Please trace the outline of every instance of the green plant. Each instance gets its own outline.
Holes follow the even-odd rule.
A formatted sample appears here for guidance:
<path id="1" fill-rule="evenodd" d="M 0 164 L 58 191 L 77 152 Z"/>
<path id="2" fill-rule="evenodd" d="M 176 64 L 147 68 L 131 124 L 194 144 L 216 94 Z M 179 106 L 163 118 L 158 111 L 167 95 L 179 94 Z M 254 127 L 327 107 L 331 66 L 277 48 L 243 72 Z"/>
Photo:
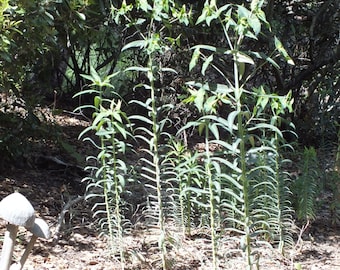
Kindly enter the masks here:
<path id="1" fill-rule="evenodd" d="M 165 113 L 174 107 L 162 99 L 162 81 L 165 75 L 177 73 L 171 68 L 164 67 L 160 56 L 169 50 L 175 39 L 167 36 L 166 30 L 171 28 L 169 21 L 169 10 L 173 14 L 176 7 L 173 1 L 154 1 L 152 5 L 144 1 L 135 6 L 124 1 L 120 8 L 113 7 L 112 11 L 115 21 L 137 29 L 140 38 L 125 45 L 122 50 L 128 55 L 135 50 L 147 60 L 139 65 L 132 65 L 125 69 L 133 78 L 143 78 L 134 86 L 134 91 L 144 91 L 144 100 L 133 100 L 129 103 L 143 108 L 144 114 L 128 116 L 134 129 L 134 139 L 140 144 L 141 154 L 139 176 L 147 191 L 145 218 L 151 226 L 157 225 L 158 241 L 163 270 L 171 268 L 171 262 L 167 250 L 167 245 L 171 244 L 171 233 L 167 227 L 167 221 L 173 220 L 180 224 L 184 234 L 190 234 L 192 225 L 196 223 L 209 228 L 211 243 L 212 258 L 211 263 L 213 269 L 218 269 L 219 241 L 224 235 L 220 232 L 231 231 L 239 239 L 241 248 L 245 253 L 247 268 L 258 267 L 258 256 L 252 249 L 253 242 L 264 239 L 279 245 L 279 249 L 283 252 L 285 245 L 290 243 L 292 214 L 288 198 L 290 194 L 287 184 L 290 180 L 284 169 L 283 149 L 289 149 L 280 130 L 284 112 L 292 110 L 291 94 L 284 96 L 278 96 L 264 86 L 256 87 L 252 79 L 257 70 L 268 64 L 279 67 L 272 57 L 283 56 L 288 62 L 293 63 L 278 39 L 274 37 L 275 51 L 269 56 L 257 51 L 243 51 L 244 44 L 257 41 L 263 24 L 269 32 L 269 25 L 261 8 L 263 1 L 252 1 L 249 9 L 242 5 L 228 4 L 218 7 L 216 1 L 207 1 L 196 23 L 208 27 L 212 25 L 221 27 L 226 42 L 222 48 L 203 44 L 194 46 L 189 70 L 200 67 L 203 81 L 192 81 L 185 83 L 189 95 L 182 101 L 186 104 L 194 104 L 198 117 L 178 130 L 178 136 L 189 129 L 195 129 L 202 140 L 204 147 L 201 152 L 193 151 L 170 134 L 165 128 L 172 125 Z M 114 168 L 115 160 L 111 161 L 111 145 L 123 145 L 122 140 L 112 141 L 97 131 L 101 144 L 99 148 L 102 154 L 95 158 L 101 162 L 100 168 L 92 167 L 99 177 L 100 187 L 105 191 L 106 187 L 102 177 L 106 178 L 111 175 L 110 167 Z M 95 98 L 95 131 L 99 123 L 100 130 L 104 124 L 114 129 L 117 133 L 126 132 L 126 128 L 111 125 L 117 122 L 116 118 L 107 117 L 106 100 L 100 96 Z M 231 62 L 232 74 L 220 69 L 219 61 Z M 101 78 L 92 70 L 92 76 L 86 78 L 95 82 L 101 88 Z M 207 75 L 212 69 L 220 74 L 219 84 Z M 138 11 L 138 18 L 134 18 L 129 15 L 132 10 Z M 103 212 L 111 218 L 108 206 Z M 116 206 L 122 198 L 118 191 Z M 170 18 L 181 22 L 182 17 Z M 104 80 L 108 85 L 103 85 L 111 87 L 110 80 Z M 87 91 L 98 94 L 104 91 Z M 129 136 L 121 134 L 124 140 Z M 114 221 L 121 219 L 114 215 Z M 146 31 L 141 31 L 142 25 Z"/>
<path id="2" fill-rule="evenodd" d="M 225 163 L 222 159 L 214 156 L 210 149 L 211 144 L 223 144 L 223 142 L 219 140 L 219 133 L 218 129 L 219 125 L 218 121 L 223 119 L 214 116 L 216 109 L 214 105 L 216 101 L 213 95 L 209 98 L 205 99 L 210 91 L 208 83 L 204 85 L 197 83 L 190 83 L 191 89 L 189 90 L 191 94 L 184 102 L 193 102 L 198 110 L 203 116 L 196 121 L 190 122 L 179 131 L 179 133 L 190 127 L 196 127 L 204 139 L 204 150 L 200 157 L 203 164 L 199 166 L 197 172 L 201 173 L 201 182 L 198 186 L 194 187 L 189 186 L 184 189 L 184 192 L 195 193 L 198 198 L 193 201 L 201 207 L 201 213 L 203 216 L 205 208 L 208 212 L 208 216 L 211 240 L 212 254 L 212 264 L 214 269 L 217 269 L 218 262 L 217 259 L 217 252 L 218 240 L 216 232 L 221 219 L 221 215 L 220 211 L 222 187 L 221 183 L 222 179 L 221 164 Z M 215 140 L 210 139 L 212 133 Z M 199 87 L 199 89 L 195 91 L 195 87 Z M 223 124 L 219 126 L 223 128 Z M 188 198 L 191 199 L 191 194 Z"/>
<path id="3" fill-rule="evenodd" d="M 285 169 L 286 164 L 292 162 L 288 159 L 284 159 L 282 154 L 293 149 L 291 145 L 286 143 L 281 134 L 277 132 L 273 134 L 266 134 L 264 130 L 261 140 L 273 149 L 264 153 L 255 160 L 255 164 L 259 166 L 260 175 L 255 174 L 255 178 L 259 177 L 258 184 L 262 184 L 264 178 L 268 178 L 270 182 L 264 182 L 264 187 L 259 190 L 262 194 L 260 208 L 269 210 L 265 216 L 268 226 L 268 239 L 277 244 L 281 253 L 285 252 L 285 246 L 289 247 L 293 246 L 292 229 L 293 214 L 294 212 L 291 205 L 291 192 L 289 188 L 291 181 L 290 174 Z M 290 93 L 286 96 L 269 95 L 265 93 L 264 88 L 260 87 L 257 91 L 258 95 L 257 99 L 258 111 L 261 114 L 266 107 L 269 106 L 271 114 L 268 115 L 271 124 L 278 127 L 282 127 L 282 122 L 288 122 L 280 115 L 284 115 L 285 111 L 292 112 L 292 101 Z M 292 123 L 287 123 L 292 129 L 283 131 L 294 134 Z"/>
<path id="4" fill-rule="evenodd" d="M 298 220 L 308 223 L 314 220 L 316 216 L 317 199 L 318 191 L 318 184 L 319 172 L 318 161 L 316 151 L 313 147 L 306 147 L 303 152 L 299 166 L 301 172 L 298 178 L 294 182 L 292 186 L 295 202 L 295 209 L 297 216 Z"/>
<path id="5" fill-rule="evenodd" d="M 174 210 L 171 212 L 175 213 L 174 220 L 180 224 L 184 236 L 190 236 L 192 227 L 194 225 L 198 215 L 200 216 L 200 222 L 202 226 L 204 223 L 205 207 L 200 206 L 196 207 L 197 203 L 204 200 L 199 196 L 203 195 L 195 191 L 202 189 L 205 184 L 205 178 L 204 169 L 198 161 L 202 159 L 202 155 L 197 152 L 198 151 L 193 152 L 186 147 L 183 143 L 174 137 L 169 145 L 169 150 L 164 161 L 170 163 L 167 167 L 172 169 L 173 174 L 171 176 L 169 180 L 170 184 L 170 192 L 174 201 Z"/>
<path id="6" fill-rule="evenodd" d="M 135 127 L 135 138 L 147 146 L 143 150 L 147 155 L 140 160 L 143 163 L 141 176 L 149 182 L 144 185 L 150 190 L 148 202 L 149 202 L 148 217 L 156 221 L 159 228 L 159 246 L 161 253 L 163 269 L 169 269 L 169 262 L 167 256 L 166 242 L 168 237 L 165 225 L 166 218 L 165 209 L 165 193 L 164 181 L 162 181 L 162 177 L 166 176 L 166 169 L 162 164 L 163 156 L 161 152 L 162 144 L 161 139 L 165 140 L 168 135 L 164 131 L 164 126 L 168 120 L 167 118 L 160 120 L 161 112 L 170 106 L 159 103 L 160 89 L 156 88 L 157 73 L 170 72 L 176 72 L 168 68 L 164 68 L 157 63 L 156 56 L 168 48 L 163 44 L 159 34 L 155 33 L 154 28 L 154 21 L 157 21 L 157 17 L 151 17 L 148 31 L 148 35 L 143 38 L 145 39 L 135 41 L 126 45 L 122 51 L 135 47 L 142 48 L 147 55 L 148 59 L 146 67 L 139 67 L 135 66 L 127 68 L 126 71 L 132 71 L 144 73 L 147 77 L 148 83 L 144 83 L 136 86 L 149 91 L 149 96 L 145 102 L 135 100 L 131 102 L 141 106 L 145 108 L 147 112 L 147 116 L 139 115 L 130 116 L 130 120 L 142 122 L 142 126 Z M 160 2 L 155 1 L 152 10 L 160 12 L 165 9 Z M 154 13 L 155 16 L 159 16 L 159 13 Z M 162 150 L 166 152 L 166 146 Z"/>
<path id="7" fill-rule="evenodd" d="M 209 26 L 214 22 L 219 23 L 224 31 L 226 43 L 226 48 L 219 48 L 209 45 L 195 45 L 189 68 L 191 70 L 202 60 L 201 73 L 205 76 L 210 66 L 219 72 L 227 84 L 221 84 L 188 82 L 189 97 L 184 102 L 193 103 L 202 116 L 195 121 L 189 122 L 180 132 L 190 127 L 196 127 L 203 136 L 205 148 L 203 158 L 204 175 L 207 184 L 199 188 L 189 188 L 190 192 L 194 192 L 207 195 L 207 203 L 200 201 L 209 211 L 210 228 L 213 254 L 212 262 L 214 270 L 218 268 L 217 257 L 217 246 L 218 237 L 216 232 L 221 220 L 227 225 L 226 230 L 231 230 L 242 235 L 240 239 L 240 246 L 245 251 L 247 268 L 251 269 L 258 262 L 251 249 L 252 241 L 263 235 L 274 234 L 280 236 L 280 245 L 282 250 L 283 243 L 291 240 L 285 230 L 289 231 L 292 219 L 290 207 L 287 198 L 289 191 L 285 186 L 287 180 L 282 180 L 280 150 L 280 146 L 284 141 L 279 122 L 279 115 L 284 113 L 287 109 L 291 110 L 292 102 L 289 95 L 280 97 L 273 94 L 267 94 L 254 88 L 249 90 L 247 88 L 253 73 L 244 77 L 246 65 L 257 67 L 253 57 L 261 59 L 259 66 L 263 65 L 268 62 L 278 67 L 274 60 L 262 53 L 242 51 L 242 45 L 246 39 L 256 41 L 262 25 L 269 26 L 261 9 L 262 1 L 252 1 L 249 9 L 243 6 L 228 4 L 221 7 L 217 6 L 215 1 L 206 1 L 201 16 L 197 19 L 197 24 L 204 23 Z M 226 56 L 232 60 L 233 68 L 233 77 L 227 77 L 223 71 L 219 69 L 215 59 L 222 59 Z M 276 49 L 287 61 L 292 62 L 279 40 L 274 38 Z M 248 158 L 253 155 L 262 157 L 262 163 L 248 164 Z M 218 144 L 223 150 L 214 152 L 209 149 L 212 144 Z M 229 213 L 224 218 L 220 213 Z M 227 110 L 227 115 L 220 114 Z"/>
<path id="8" fill-rule="evenodd" d="M 123 195 L 127 192 L 126 187 L 129 178 L 127 175 L 128 166 L 123 158 L 128 150 L 128 145 L 127 140 L 131 136 L 129 122 L 128 118 L 121 109 L 122 101 L 118 99 L 107 99 L 103 94 L 106 88 L 113 90 L 110 80 L 119 73 L 114 73 L 102 79 L 93 68 L 90 75 L 81 75 L 86 79 L 92 82 L 92 88 L 80 92 L 76 95 L 95 94 L 93 105 L 85 105 L 81 107 L 90 108 L 94 110 L 92 124 L 82 132 L 79 136 L 81 138 L 89 133 L 91 134 L 83 139 L 91 142 L 98 150 L 97 156 L 90 156 L 86 159 L 95 164 L 85 168 L 91 172 L 91 176 L 84 179 L 87 183 L 87 190 L 86 199 L 94 202 L 93 210 L 94 216 L 98 218 L 102 234 L 105 233 L 109 236 L 109 242 L 110 250 L 114 253 L 119 250 L 121 264 L 121 268 L 124 269 L 124 247 L 123 234 L 124 236 L 127 221 L 124 214 L 126 209 L 125 201 Z M 91 132 L 94 132 L 99 141 L 92 139 Z"/>

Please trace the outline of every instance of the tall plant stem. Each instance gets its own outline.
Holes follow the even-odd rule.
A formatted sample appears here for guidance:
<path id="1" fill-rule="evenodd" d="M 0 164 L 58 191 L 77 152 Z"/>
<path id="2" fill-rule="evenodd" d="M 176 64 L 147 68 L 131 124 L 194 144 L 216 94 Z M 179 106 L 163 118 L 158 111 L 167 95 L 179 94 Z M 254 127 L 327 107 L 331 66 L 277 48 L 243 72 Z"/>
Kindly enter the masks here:
<path id="1" fill-rule="evenodd" d="M 113 245 L 114 245 L 112 237 L 113 235 L 112 219 L 110 213 L 111 213 L 110 208 L 110 204 L 109 199 L 110 201 L 109 194 L 108 185 L 107 181 L 108 181 L 107 169 L 107 165 L 106 158 L 104 153 L 102 153 L 100 159 L 101 164 L 104 169 L 102 173 L 102 175 L 104 182 L 103 187 L 104 201 L 108 226 L 108 230 L 110 239 L 110 248 L 111 252 L 113 249 Z M 101 151 L 104 151 L 106 148 L 105 142 L 105 138 L 101 136 L 100 135 Z M 99 91 L 100 95 L 100 103 L 97 108 L 99 110 L 100 106 L 102 106 L 102 94 L 103 92 L 101 86 Z"/>
<path id="2" fill-rule="evenodd" d="M 189 212 L 186 208 L 186 207 L 183 195 L 183 190 L 182 185 L 183 185 L 180 181 L 179 188 L 179 200 L 180 204 L 181 220 L 182 225 L 181 223 L 182 228 L 183 236 L 190 235 L 190 209 L 189 210 Z M 187 226 L 186 217 L 188 217 L 189 225 L 189 226 Z M 189 203 L 189 207 L 190 207 L 190 196 L 188 199 Z M 187 178 L 190 179 L 190 177 Z"/>
<path id="3" fill-rule="evenodd" d="M 181 197 L 181 204 L 182 220 L 184 225 L 183 228 L 184 235 L 191 235 L 191 191 L 188 191 L 187 193 L 186 204 L 182 195 L 180 195 Z M 186 185 L 189 187 L 191 186 L 191 177 L 189 174 Z M 182 193 L 182 189 L 181 188 L 180 192 Z"/>
<path id="4" fill-rule="evenodd" d="M 241 101 L 242 93 L 242 88 L 240 88 L 238 62 L 237 55 L 234 55 L 233 63 L 234 65 L 234 88 L 235 94 L 237 115 L 237 137 L 241 140 L 239 145 L 240 149 L 240 166 L 241 170 L 240 181 L 243 188 L 243 196 L 244 204 L 243 202 L 244 226 L 244 242 L 247 264 L 247 269 L 252 269 L 251 249 L 250 226 L 250 209 L 249 186 L 249 180 L 247 176 L 246 160 L 245 137 L 245 130 L 243 118 L 242 107 L 242 99 Z M 242 37 L 239 37 L 238 43 L 241 44 Z M 236 51 L 239 49 L 237 47 Z"/>
<path id="5" fill-rule="evenodd" d="M 160 133 L 157 116 L 156 91 L 154 83 L 153 68 L 153 58 L 150 53 L 148 63 L 150 86 L 151 109 L 152 119 L 152 129 L 153 133 L 152 144 L 153 160 L 153 164 L 155 168 L 155 178 L 157 194 L 158 212 L 158 220 L 160 232 L 159 243 L 160 251 L 161 249 L 162 265 L 164 270 L 167 269 L 166 256 L 166 250 L 165 239 L 166 235 L 165 228 L 165 224 L 162 198 L 162 194 L 161 175 L 160 168 L 159 145 L 159 131 Z"/>
<path id="6" fill-rule="evenodd" d="M 250 227 L 250 214 L 249 182 L 247 175 L 246 166 L 246 159 L 245 140 L 243 123 L 242 118 L 242 113 L 240 110 L 237 118 L 238 124 L 238 138 L 241 138 L 240 145 L 240 154 L 241 172 L 241 177 L 240 181 L 241 181 L 243 187 L 244 213 L 244 221 L 245 243 L 244 241 L 247 263 L 250 270 L 252 263 L 251 258 L 251 250 Z"/>
<path id="7" fill-rule="evenodd" d="M 120 183 L 119 184 L 119 179 L 117 173 L 116 152 L 116 147 L 115 138 L 114 133 L 111 138 L 112 154 L 113 155 L 112 159 L 114 160 L 113 167 L 113 173 L 115 188 L 115 216 L 116 218 L 117 236 L 120 243 L 119 246 L 120 259 L 121 267 L 122 270 L 125 268 L 124 265 L 124 252 L 123 237 L 122 218 L 121 214 L 122 215 L 120 206 L 121 202 L 121 191 L 119 187 Z M 114 120 L 112 117 L 111 121 L 113 122 Z"/>
<path id="8" fill-rule="evenodd" d="M 276 189 L 277 194 L 276 195 L 278 199 L 277 207 L 278 209 L 278 215 L 277 215 L 279 235 L 280 240 L 279 241 L 279 247 L 278 247 L 281 254 L 284 254 L 285 242 L 285 238 L 284 240 L 285 234 L 285 227 L 282 220 L 283 216 L 282 213 L 284 209 L 284 203 L 282 200 L 283 196 L 284 195 L 280 193 L 283 192 L 284 182 L 283 178 L 280 175 L 280 158 L 278 154 L 275 157 L 275 182 L 277 186 Z M 279 154 L 279 144 L 278 146 L 279 139 L 277 134 L 275 132 L 275 149 Z"/>
<path id="9" fill-rule="evenodd" d="M 110 248 L 112 252 L 114 244 L 113 242 L 112 235 L 113 235 L 112 220 L 110 213 L 110 204 L 109 199 L 110 201 L 109 195 L 109 191 L 107 186 L 108 184 L 108 176 L 106 171 L 107 169 L 107 164 L 106 159 L 104 154 L 102 154 L 101 159 L 102 168 L 103 166 L 104 168 L 102 175 L 103 174 L 102 176 L 104 180 L 103 190 L 105 207 L 106 211 L 106 216 L 108 225 L 108 229 L 110 238 Z M 105 139 L 101 137 L 100 139 L 101 141 L 101 148 L 104 149 L 105 149 Z"/>
<path id="10" fill-rule="evenodd" d="M 217 269 L 217 246 L 216 239 L 215 216 L 216 212 L 215 205 L 215 200 L 214 187 L 213 176 L 211 170 L 211 154 L 209 148 L 209 132 L 208 123 L 206 123 L 205 126 L 205 150 L 206 154 L 205 171 L 207 175 L 208 179 L 209 191 L 210 215 L 210 227 L 212 251 L 213 269 Z"/>

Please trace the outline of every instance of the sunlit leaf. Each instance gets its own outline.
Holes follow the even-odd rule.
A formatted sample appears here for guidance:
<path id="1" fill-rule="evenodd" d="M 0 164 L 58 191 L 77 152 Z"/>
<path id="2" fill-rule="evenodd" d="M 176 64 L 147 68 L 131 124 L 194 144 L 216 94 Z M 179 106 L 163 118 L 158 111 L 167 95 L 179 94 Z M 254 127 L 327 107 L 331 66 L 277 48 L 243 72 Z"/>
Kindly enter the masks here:
<path id="1" fill-rule="evenodd" d="M 261 52 L 251 52 L 251 54 L 260 59 L 262 59 L 268 62 L 273 65 L 276 69 L 279 69 L 280 67 L 272 58 Z"/>
<path id="2" fill-rule="evenodd" d="M 139 49 L 146 47 L 147 45 L 147 41 L 145 40 L 136 40 L 134 41 L 133 41 L 125 45 L 122 49 L 122 51 L 124 51 L 131 48 L 141 48 Z"/>
<path id="3" fill-rule="evenodd" d="M 199 48 L 195 48 L 195 49 L 191 58 L 191 60 L 189 64 L 189 71 L 190 71 L 196 66 L 200 56 L 200 50 Z"/>
<path id="4" fill-rule="evenodd" d="M 284 58 L 287 62 L 287 63 L 291 65 L 295 65 L 294 61 L 292 59 L 287 52 L 280 40 L 275 36 L 274 39 L 275 46 L 278 51 Z"/>
<path id="5" fill-rule="evenodd" d="M 210 124 L 209 127 L 209 129 L 212 133 L 214 137 L 214 138 L 219 139 L 219 133 L 218 126 L 215 124 Z"/>
<path id="6" fill-rule="evenodd" d="M 236 54 L 236 61 L 240 63 L 244 63 L 253 65 L 255 64 L 253 59 L 249 56 L 246 54 L 242 52 L 237 51 Z"/>
<path id="7" fill-rule="evenodd" d="M 251 27 L 254 32 L 255 36 L 257 36 L 261 31 L 261 23 L 259 19 L 254 15 L 252 15 L 252 17 L 251 15 L 249 19 L 248 17 L 248 22 L 250 27 Z"/>
<path id="8" fill-rule="evenodd" d="M 206 70 L 210 64 L 213 60 L 213 55 L 210 55 L 208 58 L 207 57 L 203 63 L 201 71 L 202 75 L 205 75 Z"/>
<path id="9" fill-rule="evenodd" d="M 76 13 L 81 20 L 85 21 L 86 19 L 86 18 L 85 14 L 80 12 L 76 11 Z"/>

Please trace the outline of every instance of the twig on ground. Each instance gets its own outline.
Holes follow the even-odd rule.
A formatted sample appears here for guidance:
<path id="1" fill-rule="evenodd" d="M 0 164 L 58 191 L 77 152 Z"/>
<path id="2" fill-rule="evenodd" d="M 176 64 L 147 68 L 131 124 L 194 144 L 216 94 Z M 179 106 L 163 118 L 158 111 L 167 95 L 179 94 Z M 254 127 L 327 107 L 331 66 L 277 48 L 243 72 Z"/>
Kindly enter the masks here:
<path id="1" fill-rule="evenodd" d="M 301 228 L 301 230 L 299 227 L 299 231 L 298 238 L 294 247 L 293 246 L 293 251 L 291 257 L 291 267 L 290 269 L 292 270 L 296 268 L 294 265 L 294 261 L 296 254 L 302 250 L 303 246 L 303 241 L 302 236 L 309 226 L 310 224 L 310 220 L 307 220 L 306 224 L 304 224 Z"/>
<path id="2" fill-rule="evenodd" d="M 53 241 L 55 243 L 59 240 L 60 236 L 60 232 L 65 216 L 66 213 L 70 211 L 68 210 L 74 205 L 80 202 L 85 199 L 85 196 L 79 196 L 75 198 L 70 198 L 69 200 L 64 206 L 58 218 L 58 219 L 54 234 Z"/>

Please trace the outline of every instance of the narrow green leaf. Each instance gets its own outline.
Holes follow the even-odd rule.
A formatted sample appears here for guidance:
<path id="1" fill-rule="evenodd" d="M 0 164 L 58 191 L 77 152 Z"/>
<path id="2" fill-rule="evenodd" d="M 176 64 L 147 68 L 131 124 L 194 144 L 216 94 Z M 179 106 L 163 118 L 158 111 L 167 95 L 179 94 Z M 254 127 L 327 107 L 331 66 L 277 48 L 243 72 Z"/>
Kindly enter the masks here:
<path id="1" fill-rule="evenodd" d="M 169 68 L 161 68 L 161 71 L 165 72 L 169 72 L 177 74 L 178 73 L 175 69 Z"/>
<path id="2" fill-rule="evenodd" d="M 225 165 L 237 173 L 241 173 L 242 172 L 240 168 L 238 168 L 236 163 L 232 163 L 226 159 L 217 157 L 213 157 L 213 160 L 219 161 L 221 163 Z"/>
<path id="3" fill-rule="evenodd" d="M 214 52 L 218 51 L 216 50 L 218 49 L 214 46 L 208 45 L 198 45 L 194 46 L 191 48 L 196 49 L 203 50 L 201 49 L 205 50 L 208 50 Z"/>
<path id="4" fill-rule="evenodd" d="M 209 129 L 212 133 L 215 139 L 219 140 L 219 133 L 218 126 L 215 124 L 209 124 Z"/>
<path id="5" fill-rule="evenodd" d="M 95 108 L 99 108 L 101 104 L 102 100 L 100 96 L 95 96 L 94 99 L 94 104 Z"/>
<path id="6" fill-rule="evenodd" d="M 203 106 L 205 98 L 205 92 L 204 88 L 200 88 L 196 93 L 196 96 L 194 101 L 195 105 L 200 112 L 203 110 Z"/>
<path id="7" fill-rule="evenodd" d="M 255 64 L 253 59 L 245 53 L 243 52 L 238 51 L 237 50 L 236 55 L 237 62 L 242 63 L 250 64 L 253 65 Z"/>
<path id="8" fill-rule="evenodd" d="M 259 59 L 262 59 L 273 65 L 276 69 L 280 69 L 280 66 L 271 58 L 265 54 L 261 52 L 260 53 L 258 52 L 249 52 L 253 55 Z"/>
<path id="9" fill-rule="evenodd" d="M 264 123 L 259 123 L 254 126 L 255 127 L 250 127 L 249 130 L 250 131 L 261 129 L 267 129 L 271 130 L 277 134 L 282 138 L 283 138 L 282 132 L 275 126 L 270 124 Z"/>
<path id="10" fill-rule="evenodd" d="M 251 15 L 248 19 L 248 23 L 251 28 L 252 28 L 255 35 L 256 37 L 261 31 L 261 23 L 259 19 L 254 15 Z"/>
<path id="11" fill-rule="evenodd" d="M 85 14 L 84 14 L 80 12 L 76 11 L 77 16 L 81 19 L 81 20 L 86 21 L 86 17 Z"/>
<path id="12" fill-rule="evenodd" d="M 100 77 L 95 68 L 91 66 L 90 69 L 90 73 L 93 79 L 92 78 L 93 83 L 98 84 L 98 85 L 102 83 L 101 77 Z"/>
<path id="13" fill-rule="evenodd" d="M 210 64 L 213 60 L 213 55 L 211 55 L 206 59 L 205 59 L 204 63 L 203 63 L 201 71 L 202 75 L 205 75 L 206 70 L 209 66 Z"/>
<path id="14" fill-rule="evenodd" d="M 148 44 L 146 40 L 135 40 L 137 41 L 133 41 L 129 43 L 124 46 L 123 47 L 121 51 L 123 52 L 124 51 L 131 48 L 145 48 Z"/>
<path id="15" fill-rule="evenodd" d="M 274 42 L 275 46 L 278 51 L 284 58 L 287 62 L 287 63 L 291 65 L 295 65 L 294 61 L 292 59 L 287 52 L 280 40 L 275 36 L 274 38 Z"/>
<path id="16" fill-rule="evenodd" d="M 92 76 L 84 74 L 80 74 L 81 76 L 82 77 L 92 82 L 96 81 L 95 80 Z"/>
<path id="17" fill-rule="evenodd" d="M 73 98 L 78 97 L 82 95 L 91 94 L 95 93 L 96 94 L 100 94 L 100 91 L 92 89 L 87 89 L 89 90 L 84 90 L 77 93 L 73 96 Z"/>
<path id="18" fill-rule="evenodd" d="M 118 131 L 124 138 L 125 139 L 127 139 L 127 134 L 128 134 L 124 127 L 125 126 L 118 123 L 115 123 L 114 125 Z"/>
<path id="19" fill-rule="evenodd" d="M 250 5 L 251 11 L 254 11 L 258 8 L 260 0 L 252 0 Z"/>
<path id="20" fill-rule="evenodd" d="M 238 8 L 238 14 L 239 18 L 246 18 L 250 17 L 251 13 L 250 10 L 249 10 L 243 6 L 239 5 L 237 6 Z"/>
<path id="21" fill-rule="evenodd" d="M 189 64 L 189 71 L 190 71 L 197 65 L 200 55 L 200 50 L 199 48 L 195 48 L 195 49 L 192 56 L 191 60 Z"/>
<path id="22" fill-rule="evenodd" d="M 235 125 L 235 119 L 239 113 L 238 111 L 233 111 L 228 114 L 227 123 L 227 125 L 229 130 L 235 130 L 237 129 L 237 125 Z"/>
<path id="23" fill-rule="evenodd" d="M 242 79 L 245 72 L 245 63 L 239 62 L 238 65 L 239 78 L 240 80 Z"/>
<path id="24" fill-rule="evenodd" d="M 136 1 L 137 3 L 137 7 L 141 9 L 145 12 L 148 12 L 148 10 L 152 10 L 152 7 L 149 5 L 147 0 L 140 0 Z"/>
<path id="25" fill-rule="evenodd" d="M 147 67 L 143 67 L 131 66 L 133 67 L 126 68 L 125 71 L 135 71 L 144 72 L 148 72 L 151 70 Z"/>
<path id="26" fill-rule="evenodd" d="M 136 115 L 128 117 L 132 120 L 134 119 L 140 121 L 144 122 L 144 123 L 152 125 L 153 124 L 152 120 L 144 116 L 140 115 Z"/>

